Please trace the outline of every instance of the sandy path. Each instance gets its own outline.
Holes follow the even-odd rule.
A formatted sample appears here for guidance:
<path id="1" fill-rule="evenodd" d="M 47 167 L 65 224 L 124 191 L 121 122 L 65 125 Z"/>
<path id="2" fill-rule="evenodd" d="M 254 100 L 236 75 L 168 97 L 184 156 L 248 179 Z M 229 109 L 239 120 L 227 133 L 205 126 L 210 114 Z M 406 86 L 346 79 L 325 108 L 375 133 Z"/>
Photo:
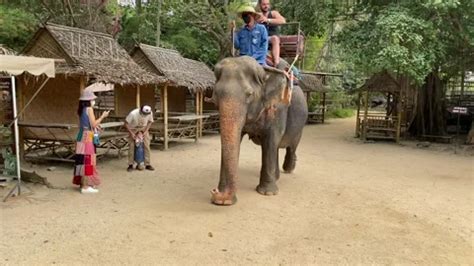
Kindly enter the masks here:
<path id="1" fill-rule="evenodd" d="M 99 169 L 104 181 L 99 195 L 82 195 L 73 189 L 51 190 L 39 186 L 31 187 L 35 194 L 0 204 L 0 264 L 181 264 L 281 264 L 374 263 L 473 264 L 473 157 L 463 156 L 399 146 L 391 143 L 364 144 L 352 139 L 353 119 L 330 120 L 329 124 L 306 127 L 299 151 L 296 173 L 289 175 L 283 173 L 279 183 L 280 195 L 266 198 L 255 192 L 260 164 L 260 149 L 246 139 L 242 143 L 238 203 L 231 207 L 217 207 L 209 203 L 209 190 L 217 184 L 220 161 L 219 136 L 204 137 L 198 144 L 180 145 L 166 152 L 155 150 L 151 156 L 158 171 L 126 173 L 126 159 L 100 162 Z M 69 186 L 71 168 L 59 167 L 54 172 L 46 172 L 43 167 L 38 167 L 39 172 L 47 175 L 56 184 Z"/>

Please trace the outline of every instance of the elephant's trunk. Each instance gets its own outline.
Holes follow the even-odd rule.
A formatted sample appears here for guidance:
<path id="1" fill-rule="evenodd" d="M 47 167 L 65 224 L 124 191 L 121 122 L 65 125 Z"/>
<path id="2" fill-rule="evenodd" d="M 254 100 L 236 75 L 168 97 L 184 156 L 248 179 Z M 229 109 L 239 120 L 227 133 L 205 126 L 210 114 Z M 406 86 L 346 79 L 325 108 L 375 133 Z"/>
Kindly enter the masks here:
<path id="1" fill-rule="evenodd" d="M 227 205 L 235 203 L 236 183 L 240 149 L 241 133 L 245 119 L 245 111 L 241 103 L 234 99 L 219 100 L 220 125 L 221 143 L 221 165 L 220 178 L 218 187 L 218 191 L 214 191 L 213 202 L 217 204 Z"/>

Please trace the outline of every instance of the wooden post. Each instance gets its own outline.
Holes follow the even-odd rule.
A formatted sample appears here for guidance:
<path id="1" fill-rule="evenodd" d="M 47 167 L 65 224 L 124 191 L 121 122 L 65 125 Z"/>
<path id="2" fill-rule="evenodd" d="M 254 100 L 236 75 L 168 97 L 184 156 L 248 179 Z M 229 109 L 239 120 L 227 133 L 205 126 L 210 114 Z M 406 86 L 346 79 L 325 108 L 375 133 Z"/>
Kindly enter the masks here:
<path id="1" fill-rule="evenodd" d="M 80 93 L 82 93 L 82 92 L 85 88 L 85 83 L 86 81 L 84 76 L 80 76 L 79 81 L 79 85 Z"/>
<path id="2" fill-rule="evenodd" d="M 357 107 L 356 120 L 356 124 L 355 135 L 357 138 L 360 137 L 361 134 L 360 129 L 361 124 L 360 123 L 360 114 L 361 96 L 361 92 L 358 93 L 357 102 Z"/>
<path id="3" fill-rule="evenodd" d="M 204 96 L 204 91 L 201 91 L 200 94 L 200 98 L 199 96 L 200 102 L 200 115 L 203 115 L 204 107 L 203 108 Z M 198 121 L 200 121 L 200 132 L 199 136 L 202 137 L 203 133 L 203 120 L 202 118 Z"/>
<path id="4" fill-rule="evenodd" d="M 120 112 L 119 99 L 118 101 L 119 96 L 118 98 L 117 88 L 118 87 L 114 86 L 114 114 L 115 116 L 119 116 Z M 122 89 L 122 87 L 119 88 Z"/>
<path id="5" fill-rule="evenodd" d="M 200 98 L 200 115 L 203 115 L 204 107 L 203 108 L 204 96 L 204 91 L 201 91 L 199 95 L 200 95 L 199 100 Z M 202 137 L 203 133 L 203 120 L 204 119 L 200 118 L 200 137 Z"/>
<path id="6" fill-rule="evenodd" d="M 403 95 L 403 88 L 404 87 L 400 88 L 399 98 L 398 99 L 396 109 L 397 107 L 397 113 L 396 138 L 395 137 L 396 143 L 399 143 L 400 139 L 401 127 L 401 121 L 403 105 L 402 99 Z"/>
<path id="7" fill-rule="evenodd" d="M 195 94 L 195 111 L 196 115 L 199 115 L 199 91 L 196 91 Z M 198 119 L 196 123 L 195 135 L 195 139 L 196 143 L 198 141 L 199 133 L 200 122 Z"/>
<path id="8" fill-rule="evenodd" d="M 364 119 L 362 123 L 363 128 L 362 137 L 363 140 L 367 140 L 368 115 L 368 105 L 369 95 L 369 91 L 366 91 L 365 94 L 364 112 Z"/>
<path id="9" fill-rule="evenodd" d="M 21 87 L 21 90 L 17 90 L 18 94 L 17 95 L 18 101 L 18 105 L 17 105 L 19 110 L 23 110 L 25 103 L 25 98 L 26 88 L 25 84 L 26 84 L 25 80 L 26 76 L 23 76 L 23 81 L 20 86 L 16 88 Z M 24 161 L 25 160 L 24 156 L 25 152 L 24 137 L 24 133 L 22 129 L 23 128 L 19 128 L 19 140 L 20 146 L 19 148 L 20 160 Z M 18 118 L 18 120 L 24 120 L 24 113 L 22 113 Z"/>
<path id="10" fill-rule="evenodd" d="M 167 94 L 168 84 L 167 82 L 163 88 L 162 87 L 161 94 L 162 98 L 161 98 L 163 109 L 162 108 L 163 116 L 163 138 L 164 150 L 167 150 L 168 148 L 168 96 Z"/>
<path id="11" fill-rule="evenodd" d="M 136 107 L 139 108 L 140 108 L 140 87 L 141 86 L 137 85 L 136 92 Z"/>
<path id="12" fill-rule="evenodd" d="M 324 125 L 325 120 L 326 104 L 326 92 L 323 92 L 322 95 L 323 106 L 322 113 L 322 122 Z"/>

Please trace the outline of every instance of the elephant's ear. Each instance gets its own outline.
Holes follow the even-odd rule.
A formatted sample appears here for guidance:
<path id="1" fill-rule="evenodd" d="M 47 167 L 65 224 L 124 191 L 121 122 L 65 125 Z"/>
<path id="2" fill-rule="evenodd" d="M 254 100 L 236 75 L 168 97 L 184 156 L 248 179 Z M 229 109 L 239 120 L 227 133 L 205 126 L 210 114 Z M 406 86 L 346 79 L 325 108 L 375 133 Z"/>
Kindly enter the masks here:
<path id="1" fill-rule="evenodd" d="M 222 73 L 223 64 L 224 63 L 220 62 L 219 63 L 215 65 L 214 74 L 216 78 L 216 82 L 219 81 L 220 78 Z"/>
<path id="2" fill-rule="evenodd" d="M 278 103 L 290 104 L 291 95 L 291 91 L 289 87 L 289 83 L 288 76 L 282 71 L 277 69 L 271 68 L 265 68 L 266 75 L 266 79 L 263 87 L 264 95 L 263 99 L 265 108 L 268 108 Z"/>
<path id="3" fill-rule="evenodd" d="M 266 82 L 269 77 L 266 72 L 265 68 L 258 66 L 253 73 L 254 73 L 254 79 L 257 84 L 263 88 Z"/>

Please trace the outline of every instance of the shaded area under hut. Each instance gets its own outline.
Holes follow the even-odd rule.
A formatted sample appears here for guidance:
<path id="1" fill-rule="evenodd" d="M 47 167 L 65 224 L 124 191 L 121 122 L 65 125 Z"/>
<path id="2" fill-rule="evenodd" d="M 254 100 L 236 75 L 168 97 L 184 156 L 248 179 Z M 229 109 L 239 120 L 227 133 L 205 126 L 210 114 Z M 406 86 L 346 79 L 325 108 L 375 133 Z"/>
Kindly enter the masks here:
<path id="1" fill-rule="evenodd" d="M 143 44 L 139 44 L 132 50 L 131 55 L 134 60 L 143 68 L 152 73 L 165 77 L 169 82 L 160 87 L 160 92 L 158 96 L 159 101 L 159 111 L 157 111 L 157 118 L 151 130 L 155 140 L 163 141 L 164 145 L 164 149 L 168 149 L 168 141 L 186 138 L 191 138 L 196 140 L 202 135 L 203 131 L 210 131 L 218 129 L 219 123 L 219 116 L 217 110 L 205 111 L 204 109 L 205 105 L 203 100 L 206 92 L 212 92 L 215 82 L 215 78 L 213 73 L 208 66 L 201 62 L 182 57 L 177 51 Z"/>
<path id="2" fill-rule="evenodd" d="M 301 80 L 299 80 L 299 84 L 305 94 L 308 106 L 308 117 L 307 124 L 318 123 L 324 123 L 325 119 L 325 115 L 327 110 L 326 103 L 326 96 L 327 90 L 323 84 L 323 81 L 325 81 L 325 76 L 321 74 L 314 72 L 301 72 Z"/>
<path id="3" fill-rule="evenodd" d="M 46 24 L 39 29 L 24 49 L 21 54 L 56 59 L 56 78 L 48 81 L 24 77 L 19 79 L 20 83 L 19 108 L 23 109 L 28 104 L 27 108 L 20 118 L 21 136 L 25 145 L 24 155 L 27 157 L 71 161 L 74 153 L 74 145 L 78 124 L 77 112 L 78 99 L 82 90 L 87 86 L 93 83 L 100 82 L 114 85 L 114 102 L 111 115 L 119 116 L 124 115 L 141 104 L 154 104 L 154 84 L 164 84 L 166 79 L 144 70 L 137 65 L 111 35 L 70 27 L 52 24 Z M 118 150 L 118 155 L 127 145 L 126 134 L 122 129 L 123 121 L 102 124 L 104 131 L 101 136 L 101 147 L 107 152 L 111 149 Z"/>

